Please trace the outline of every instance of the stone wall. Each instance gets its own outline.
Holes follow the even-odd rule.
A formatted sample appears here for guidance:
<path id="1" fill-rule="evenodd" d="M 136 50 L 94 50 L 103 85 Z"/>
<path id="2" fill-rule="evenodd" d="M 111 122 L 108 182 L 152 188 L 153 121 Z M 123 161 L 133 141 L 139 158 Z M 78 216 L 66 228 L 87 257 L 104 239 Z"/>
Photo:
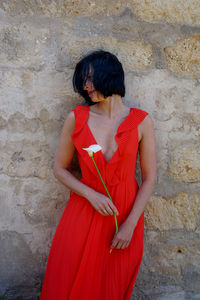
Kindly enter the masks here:
<path id="1" fill-rule="evenodd" d="M 74 67 L 78 59 L 92 49 L 106 49 L 116 54 L 123 64 L 126 72 L 126 96 L 123 101 L 129 106 L 139 107 L 149 112 L 154 121 L 157 141 L 157 161 L 158 165 L 157 180 L 154 192 L 145 210 L 145 243 L 143 260 L 133 293 L 133 299 L 200 299 L 200 145 L 199 141 L 200 113 L 200 8 L 198 0 L 135 0 L 125 1 L 103 0 L 89 1 L 83 0 L 63 1 L 0 0 L 0 151 L 1 155 L 0 176 L 0 294 L 12 299 L 22 295 L 24 299 L 36 299 L 36 295 L 41 287 L 49 250 L 57 225 L 67 203 L 69 191 L 53 177 L 52 168 L 61 129 L 67 113 L 82 101 L 73 91 L 71 81 Z"/>

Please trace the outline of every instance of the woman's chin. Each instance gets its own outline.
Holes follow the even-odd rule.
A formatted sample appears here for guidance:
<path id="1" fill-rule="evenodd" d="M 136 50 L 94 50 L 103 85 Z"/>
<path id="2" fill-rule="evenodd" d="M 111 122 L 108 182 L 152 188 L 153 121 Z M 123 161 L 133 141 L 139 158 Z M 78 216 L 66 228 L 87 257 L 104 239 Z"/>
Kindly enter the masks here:
<path id="1" fill-rule="evenodd" d="M 89 95 L 92 102 L 97 103 L 102 101 L 105 100 L 105 99 L 101 93 L 100 95 L 100 93 L 96 91 L 94 92 Z"/>
<path id="2" fill-rule="evenodd" d="M 93 103 L 94 102 L 99 102 L 99 99 L 96 97 L 90 97 Z"/>

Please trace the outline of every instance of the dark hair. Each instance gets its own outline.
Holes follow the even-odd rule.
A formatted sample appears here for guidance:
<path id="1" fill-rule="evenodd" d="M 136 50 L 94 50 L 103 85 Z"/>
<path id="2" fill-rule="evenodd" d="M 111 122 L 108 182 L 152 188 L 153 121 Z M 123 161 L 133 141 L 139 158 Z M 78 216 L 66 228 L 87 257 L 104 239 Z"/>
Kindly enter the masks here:
<path id="1" fill-rule="evenodd" d="M 97 50 L 89 54 L 79 61 L 76 66 L 73 77 L 73 83 L 74 91 L 79 93 L 86 101 L 90 105 L 95 104 L 88 95 L 87 91 L 83 89 L 89 73 L 90 65 L 93 71 L 93 82 L 94 88 L 102 94 L 105 98 L 114 94 L 117 94 L 124 98 L 125 93 L 124 76 L 123 68 L 117 57 L 109 52 L 101 50 Z"/>

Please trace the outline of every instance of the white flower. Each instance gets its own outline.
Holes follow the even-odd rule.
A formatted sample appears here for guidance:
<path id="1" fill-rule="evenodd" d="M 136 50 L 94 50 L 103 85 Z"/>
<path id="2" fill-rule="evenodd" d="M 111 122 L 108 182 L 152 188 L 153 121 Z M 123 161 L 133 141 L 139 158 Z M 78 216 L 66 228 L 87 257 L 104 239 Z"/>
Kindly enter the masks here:
<path id="1" fill-rule="evenodd" d="M 102 148 L 101 146 L 97 144 L 92 144 L 94 145 L 91 145 L 87 148 L 81 148 L 87 151 L 90 157 L 91 156 L 92 158 L 93 154 L 93 151 L 95 153 L 103 149 Z"/>

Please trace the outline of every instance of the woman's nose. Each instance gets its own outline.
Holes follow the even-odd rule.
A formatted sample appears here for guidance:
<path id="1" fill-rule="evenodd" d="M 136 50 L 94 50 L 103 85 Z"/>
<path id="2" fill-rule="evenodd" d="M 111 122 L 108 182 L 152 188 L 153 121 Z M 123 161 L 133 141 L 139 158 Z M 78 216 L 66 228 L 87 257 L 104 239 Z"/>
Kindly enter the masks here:
<path id="1" fill-rule="evenodd" d="M 83 87 L 85 91 L 88 87 L 88 80 L 86 80 L 84 84 L 84 87 Z"/>
<path id="2" fill-rule="evenodd" d="M 87 90 L 89 88 L 89 84 L 88 79 L 87 79 L 84 84 L 84 90 Z"/>
<path id="3" fill-rule="evenodd" d="M 84 85 L 84 90 L 86 90 L 92 87 L 92 83 L 91 79 L 87 78 Z"/>

